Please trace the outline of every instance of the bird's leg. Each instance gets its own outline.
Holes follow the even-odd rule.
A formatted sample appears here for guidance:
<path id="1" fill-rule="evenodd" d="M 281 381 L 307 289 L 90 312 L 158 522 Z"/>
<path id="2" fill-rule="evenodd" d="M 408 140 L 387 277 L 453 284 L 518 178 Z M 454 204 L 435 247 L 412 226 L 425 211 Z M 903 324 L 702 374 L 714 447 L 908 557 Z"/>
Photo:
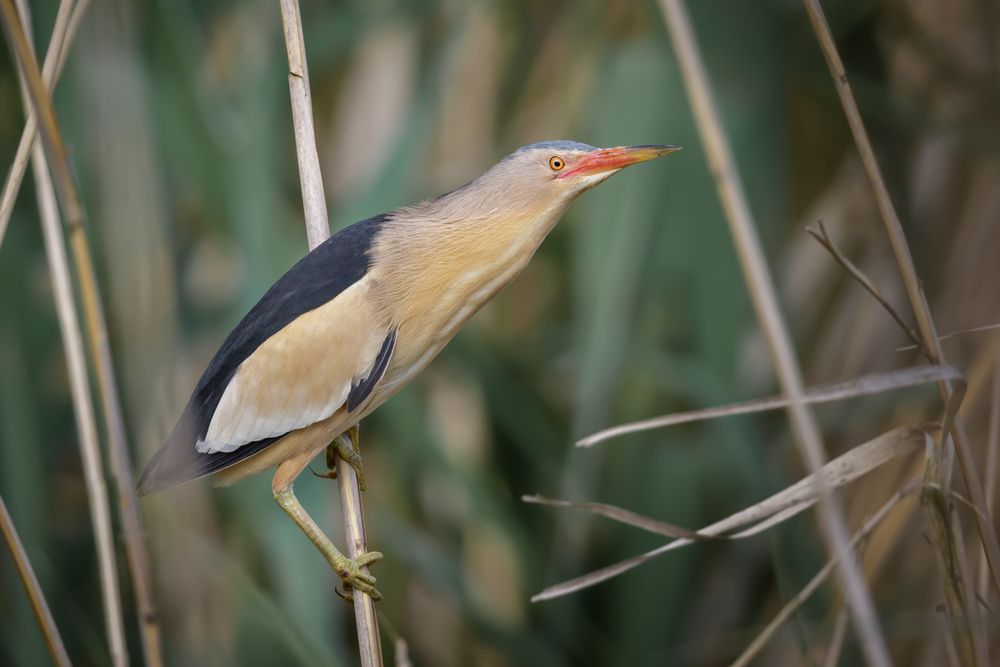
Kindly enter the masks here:
<path id="1" fill-rule="evenodd" d="M 302 467 L 296 469 L 290 480 L 282 468 L 288 465 L 300 465 L 291 460 L 279 466 L 272 484 L 272 488 L 275 500 L 313 543 L 340 577 L 347 591 L 357 590 L 367 594 L 377 601 L 383 597 L 375 587 L 375 578 L 360 569 L 384 557 L 380 552 L 374 551 L 361 554 L 355 559 L 350 559 L 338 550 L 332 542 L 322 531 L 301 505 L 294 494 L 292 482 Z"/>
<path id="2" fill-rule="evenodd" d="M 338 458 L 342 458 L 355 470 L 360 490 L 365 492 L 366 488 L 365 477 L 363 471 L 362 460 L 359 450 L 359 426 L 355 425 L 328 445 L 326 451 L 326 463 L 328 470 L 324 473 L 312 473 L 317 476 L 336 480 L 336 463 Z"/>

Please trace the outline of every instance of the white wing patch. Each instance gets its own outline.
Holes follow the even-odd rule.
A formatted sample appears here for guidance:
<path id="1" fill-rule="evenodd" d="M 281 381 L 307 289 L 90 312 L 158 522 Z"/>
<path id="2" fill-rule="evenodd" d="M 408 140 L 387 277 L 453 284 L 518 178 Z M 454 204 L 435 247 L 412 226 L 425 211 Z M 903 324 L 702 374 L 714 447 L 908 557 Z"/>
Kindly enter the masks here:
<path id="1" fill-rule="evenodd" d="M 213 415 L 205 437 L 196 442 L 197 451 L 203 453 L 231 452 L 248 443 L 267 438 L 279 436 L 328 418 L 344 405 L 352 384 L 370 372 L 387 331 L 376 324 L 368 296 L 370 282 L 367 276 L 342 292 L 327 304 L 301 315 L 262 344 L 239 367 L 225 390 Z"/>

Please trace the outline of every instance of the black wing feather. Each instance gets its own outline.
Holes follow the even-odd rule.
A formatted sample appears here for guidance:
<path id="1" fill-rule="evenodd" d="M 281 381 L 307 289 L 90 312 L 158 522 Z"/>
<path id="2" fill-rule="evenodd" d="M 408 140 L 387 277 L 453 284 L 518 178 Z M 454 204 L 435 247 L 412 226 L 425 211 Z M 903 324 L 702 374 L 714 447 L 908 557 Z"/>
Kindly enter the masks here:
<path id="1" fill-rule="evenodd" d="M 346 402 L 348 412 L 354 411 L 371 393 L 377 383 L 385 373 L 394 350 L 396 339 L 396 329 L 393 329 L 383 341 L 370 373 L 357 384 L 351 387 Z"/>

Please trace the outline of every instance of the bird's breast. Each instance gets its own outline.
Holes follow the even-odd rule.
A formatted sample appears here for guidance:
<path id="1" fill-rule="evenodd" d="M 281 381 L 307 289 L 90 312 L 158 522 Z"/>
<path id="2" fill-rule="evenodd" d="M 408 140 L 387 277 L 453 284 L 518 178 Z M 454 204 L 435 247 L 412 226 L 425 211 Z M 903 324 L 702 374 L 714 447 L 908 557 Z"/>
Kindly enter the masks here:
<path id="1" fill-rule="evenodd" d="M 396 252 L 388 255 L 395 263 L 373 263 L 377 288 L 381 290 L 387 316 L 398 330 L 396 348 L 383 384 L 387 389 L 399 388 L 427 365 L 455 335 L 466 321 L 519 274 L 531 258 L 541 239 L 528 236 L 517 239 L 505 239 L 501 242 L 488 243 L 491 237 L 483 236 L 441 242 L 430 251 L 427 247 L 408 247 L 405 252 Z"/>

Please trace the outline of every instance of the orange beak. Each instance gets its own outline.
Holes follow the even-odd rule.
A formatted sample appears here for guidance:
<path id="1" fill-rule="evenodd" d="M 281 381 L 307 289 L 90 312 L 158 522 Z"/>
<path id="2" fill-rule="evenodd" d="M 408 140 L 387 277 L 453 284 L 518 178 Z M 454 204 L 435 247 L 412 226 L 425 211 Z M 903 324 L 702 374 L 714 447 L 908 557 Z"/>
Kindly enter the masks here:
<path id="1" fill-rule="evenodd" d="M 563 178 L 573 175 L 585 175 L 617 170 L 635 164 L 653 159 L 681 150 L 679 146 L 665 145 L 641 145 L 637 146 L 627 146 L 599 149 L 585 155 L 571 168 L 559 174 L 557 178 Z"/>

